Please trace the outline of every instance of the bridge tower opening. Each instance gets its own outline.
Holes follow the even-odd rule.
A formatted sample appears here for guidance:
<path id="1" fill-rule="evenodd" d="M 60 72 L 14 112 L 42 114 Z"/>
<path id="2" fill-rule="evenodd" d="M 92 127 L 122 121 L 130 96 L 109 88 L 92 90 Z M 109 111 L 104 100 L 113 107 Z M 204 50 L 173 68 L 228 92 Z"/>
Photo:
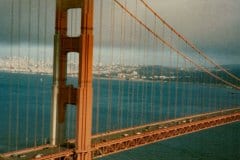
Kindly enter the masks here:
<path id="1" fill-rule="evenodd" d="M 93 0 L 56 0 L 56 18 L 54 42 L 54 61 L 53 84 L 53 94 L 51 120 L 51 132 L 50 141 L 51 145 L 60 145 L 66 140 L 65 135 L 65 130 L 66 126 L 65 122 L 66 108 L 67 104 L 76 105 L 76 138 L 76 150 L 75 150 L 78 160 L 88 160 L 92 159 L 91 155 L 92 117 L 92 71 L 93 49 Z M 75 52 L 79 54 L 78 81 L 78 87 L 74 89 L 73 85 L 66 85 L 67 73 L 67 57 L 69 52 Z M 81 11 L 80 36 L 70 36 L 67 34 L 68 26 L 68 11 L 71 9 L 80 9 Z"/>

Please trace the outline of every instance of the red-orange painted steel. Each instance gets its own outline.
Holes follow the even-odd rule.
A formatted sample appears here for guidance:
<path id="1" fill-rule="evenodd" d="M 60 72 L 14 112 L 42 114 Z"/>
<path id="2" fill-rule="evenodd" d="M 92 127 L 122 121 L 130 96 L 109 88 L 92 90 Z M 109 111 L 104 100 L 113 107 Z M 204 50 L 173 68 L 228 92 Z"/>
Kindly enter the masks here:
<path id="1" fill-rule="evenodd" d="M 82 19 L 81 26 L 80 46 L 79 67 L 79 85 L 77 97 L 77 111 L 76 142 L 76 148 L 77 160 L 92 160 L 91 150 L 91 146 L 92 114 L 92 83 L 93 49 L 93 0 L 82 0 L 82 16 L 81 21 Z"/>
<path id="2" fill-rule="evenodd" d="M 240 121 L 240 115 L 239 108 L 235 110 L 231 110 L 221 111 L 214 113 L 205 114 L 187 117 L 188 118 L 194 119 L 197 121 L 190 121 L 183 123 L 176 123 L 176 125 L 165 128 L 156 128 L 155 130 L 151 130 L 144 132 L 140 134 L 135 134 L 127 136 L 122 136 L 119 138 L 105 141 L 101 141 L 97 143 L 92 144 L 91 148 L 88 150 L 94 158 L 99 157 L 105 156 L 127 150 L 145 145 L 146 145 L 160 141 L 179 136 L 195 132 L 214 127 L 234 122 Z M 60 158 L 70 158 L 76 156 L 76 149 L 63 149 L 58 151 L 51 154 L 45 155 L 39 158 L 34 158 L 37 160 L 55 159 Z M 28 152 L 40 150 L 46 147 L 41 147 L 39 148 L 31 148 L 26 150 L 15 152 L 17 154 L 27 154 Z M 13 154 L 13 152 L 3 155 L 4 157 L 8 157 Z M 182 122 L 182 118 L 181 120 L 177 122 Z M 85 159 L 87 157 L 81 156 Z"/>
<path id="3" fill-rule="evenodd" d="M 124 137 L 110 141 L 100 143 L 93 146 L 93 153 L 94 157 L 100 157 L 127 150 L 141 146 L 157 142 L 163 140 L 183 135 L 214 127 L 225 124 L 231 123 L 240 120 L 240 113 L 233 113 L 235 114 L 220 116 L 216 117 L 189 123 L 182 124 L 175 126 L 167 128 L 143 133 L 144 134 L 136 134 L 128 137 Z"/>
<path id="4" fill-rule="evenodd" d="M 56 83 L 58 83 L 57 94 L 57 98 L 58 112 L 56 117 L 58 117 L 58 123 L 65 123 L 65 118 L 66 104 L 72 104 L 77 106 L 77 110 L 76 115 L 77 119 L 76 126 L 76 144 L 75 153 L 78 160 L 91 160 L 91 141 L 92 119 L 92 70 L 93 48 L 93 0 L 57 0 L 56 21 L 56 29 L 55 41 L 59 43 L 57 43 L 55 48 L 55 52 L 60 52 L 55 55 L 60 56 L 56 60 L 58 65 L 56 67 L 59 72 L 57 76 L 55 76 Z M 66 85 L 67 56 L 68 52 L 75 52 L 79 53 L 79 63 L 78 88 L 74 88 Z M 67 37 L 67 10 L 72 8 L 81 8 L 81 33 L 80 37 Z"/>

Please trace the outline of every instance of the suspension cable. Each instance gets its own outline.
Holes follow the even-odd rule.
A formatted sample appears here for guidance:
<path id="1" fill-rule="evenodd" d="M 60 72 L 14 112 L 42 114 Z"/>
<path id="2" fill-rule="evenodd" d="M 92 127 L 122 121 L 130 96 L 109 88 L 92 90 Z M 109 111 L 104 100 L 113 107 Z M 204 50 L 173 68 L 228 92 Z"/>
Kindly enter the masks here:
<path id="1" fill-rule="evenodd" d="M 228 85 L 238 90 L 240 90 L 240 87 L 236 86 L 237 85 L 230 83 L 232 82 L 227 81 L 216 75 L 204 67 L 200 65 L 195 62 L 189 57 L 185 55 L 185 54 L 174 47 L 168 42 L 160 37 L 160 36 L 153 31 L 144 23 L 131 12 L 125 7 L 117 0 L 113 0 L 118 6 L 124 10 L 133 18 L 149 32 L 165 45 L 184 58 L 188 61 L 194 64 L 197 68 L 202 70 L 207 73 L 211 76 Z"/>
<path id="2" fill-rule="evenodd" d="M 212 64 L 219 69 L 223 71 L 231 77 L 239 81 L 240 81 L 240 78 L 239 78 L 235 75 L 231 73 L 221 66 L 213 61 L 213 60 L 208 57 L 204 52 L 199 49 L 192 43 L 183 36 L 183 35 L 176 31 L 176 29 L 175 29 L 168 23 L 151 7 L 144 1 L 146 0 L 140 0 L 146 7 L 147 8 L 163 23 L 173 32 L 186 43 L 194 50 L 199 54 L 206 60 L 210 63 Z"/>

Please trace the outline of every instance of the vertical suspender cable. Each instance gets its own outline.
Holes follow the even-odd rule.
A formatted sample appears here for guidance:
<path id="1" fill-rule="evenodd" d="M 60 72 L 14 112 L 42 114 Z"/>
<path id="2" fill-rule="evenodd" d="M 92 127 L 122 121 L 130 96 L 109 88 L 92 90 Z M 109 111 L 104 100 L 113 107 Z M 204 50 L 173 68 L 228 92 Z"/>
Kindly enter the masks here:
<path id="1" fill-rule="evenodd" d="M 196 79 L 196 74 L 194 73 L 198 70 L 195 68 L 194 67 L 191 62 L 189 62 L 187 63 L 189 70 L 188 68 L 188 72 L 187 72 L 190 76 L 187 82 L 186 93 L 186 100 L 187 98 L 186 103 L 187 109 L 185 115 L 186 116 L 190 113 L 192 113 L 193 107 L 190 107 L 188 106 L 190 102 L 188 97 L 189 97 L 190 94 L 189 91 L 190 88 L 189 87 L 191 84 L 191 78 Z M 197 92 L 197 97 L 196 95 L 195 101 L 194 103 L 196 103 L 192 106 L 196 107 L 198 106 L 197 101 L 197 99 L 199 95 L 199 89 L 195 92 Z"/>
<path id="2" fill-rule="evenodd" d="M 188 68 L 186 66 L 186 59 L 183 59 L 183 65 L 182 63 L 183 71 L 182 75 L 183 77 L 183 82 L 181 96 L 181 102 L 182 100 L 181 108 L 181 112 L 180 116 L 183 117 L 184 115 L 185 107 L 186 109 L 185 98 L 186 94 L 184 93 L 187 91 L 185 91 L 187 87 L 186 88 L 187 84 L 187 70 Z"/>
<path id="3" fill-rule="evenodd" d="M 132 115 L 133 111 L 132 113 L 131 97 L 130 99 L 131 90 L 130 85 L 131 87 L 131 81 L 129 81 L 125 84 L 127 84 L 127 111 L 126 115 L 127 113 L 126 119 L 127 127 L 128 127 L 132 126 L 132 122 L 131 124 L 133 118 Z M 131 30 L 130 30 L 129 36 L 132 42 L 132 38 L 133 38 Z M 132 51 L 131 54 L 129 53 L 128 57 L 131 57 L 128 59 L 132 60 L 130 59 L 133 58 L 132 55 Z M 134 44 L 130 43 L 129 47 L 133 50 L 133 45 Z M 130 60 L 129 62 L 129 66 L 132 64 Z M 131 27 L 129 28 L 131 29 Z M 131 26 L 131 23 L 130 24 Z M 124 80 L 124 77 L 123 78 Z"/>
<path id="4" fill-rule="evenodd" d="M 141 111 L 141 124 L 145 123 L 146 119 L 146 114 L 144 114 L 145 102 L 145 91 L 146 93 L 145 86 L 145 81 L 142 81 L 141 87 L 142 93 L 141 100 L 142 98 Z M 146 67 L 145 63 L 146 59 L 146 48 L 145 50 L 146 36 L 145 31 L 140 28 L 142 35 L 143 39 L 142 37 L 143 45 L 139 47 L 141 48 L 139 49 L 143 50 L 143 66 L 142 64 L 143 68 L 142 66 L 143 70 L 143 75 L 146 75 Z"/>
<path id="5" fill-rule="evenodd" d="M 10 74 L 9 87 L 9 107 L 8 124 L 8 151 L 12 150 L 11 149 L 12 139 L 12 115 L 13 105 L 12 103 L 13 99 L 12 95 L 13 96 L 12 86 L 13 82 L 12 76 Z M 11 16 L 10 33 L 10 58 L 12 61 L 13 57 L 13 38 L 14 22 L 14 0 L 12 0 L 11 3 Z M 12 64 L 10 64 L 10 69 L 12 69 Z"/>
<path id="6" fill-rule="evenodd" d="M 204 87 L 205 89 L 204 84 L 205 79 L 204 76 L 204 72 L 201 71 L 201 76 L 200 74 L 201 78 L 200 79 L 201 89 L 202 93 L 201 91 L 201 100 L 200 98 L 201 102 L 200 102 L 202 107 L 203 107 L 204 112 L 208 112 L 206 105 L 204 105 L 204 99 L 205 101 L 204 96 L 205 98 L 204 94 L 205 95 L 204 91 L 205 93 Z M 205 63 L 204 59 L 202 63 L 204 63 L 201 65 L 205 66 L 204 61 Z"/>
<path id="7" fill-rule="evenodd" d="M 48 7 L 48 0 L 45 0 L 44 11 L 44 33 L 43 37 L 44 39 L 44 44 L 43 63 L 42 61 L 43 69 L 47 68 L 46 67 L 46 53 L 47 49 L 46 51 L 47 43 L 47 23 Z M 43 79 L 43 85 L 42 106 L 42 129 L 41 127 L 42 131 L 41 130 L 42 134 L 42 144 L 45 144 L 46 143 L 45 134 L 45 112 L 46 114 L 45 109 L 45 102 L 46 104 L 45 100 L 46 96 L 45 98 L 46 86 L 46 79 Z"/>
<path id="8" fill-rule="evenodd" d="M 99 11 L 100 9 L 99 18 L 99 49 L 97 63 L 97 69 L 98 73 L 97 82 L 97 88 L 96 105 L 96 133 L 100 132 L 99 131 L 99 123 L 100 119 L 99 119 L 100 103 L 100 72 L 102 52 L 103 52 L 102 49 L 103 46 L 102 45 L 103 37 L 102 39 L 103 25 L 102 23 L 103 19 L 103 0 L 100 0 L 100 7 Z"/>
<path id="9" fill-rule="evenodd" d="M 176 76 L 175 80 L 176 78 L 175 85 L 175 99 L 174 114 L 174 118 L 177 118 L 178 106 L 178 89 L 179 83 L 178 85 L 179 77 L 179 55 L 177 55 L 177 60 L 175 68 L 176 66 Z"/>
<path id="10" fill-rule="evenodd" d="M 205 112 L 204 107 L 204 105 L 203 107 L 201 102 L 202 100 L 202 87 L 200 83 L 201 83 L 201 79 L 202 75 L 201 71 L 197 70 L 197 73 L 195 73 L 196 75 L 196 79 L 198 82 L 197 81 L 197 86 L 199 93 L 199 95 L 197 101 L 197 105 L 201 107 L 202 111 Z M 199 57 L 199 62 L 201 60 Z"/>
<path id="11" fill-rule="evenodd" d="M 183 117 L 184 115 L 184 111 L 186 107 L 185 100 L 185 95 L 186 97 L 185 91 L 187 80 L 186 75 L 187 71 L 185 70 L 187 70 L 186 65 L 186 59 L 182 59 L 184 60 L 183 65 L 183 71 L 184 69 L 183 78 L 182 92 L 181 95 L 182 99 L 180 100 L 182 101 L 181 108 L 181 112 L 180 116 Z"/>
<path id="12" fill-rule="evenodd" d="M 208 105 L 208 109 L 207 110 L 210 111 L 211 108 L 211 89 L 210 89 L 210 79 L 211 77 L 209 77 L 209 76 L 207 77 L 206 86 L 207 87 L 208 93 L 207 93 L 208 95 L 207 95 L 207 101 L 208 101 L 208 104 L 207 104 Z M 205 73 L 206 74 L 206 73 Z M 205 76 L 206 76 L 206 75 Z"/>
<path id="13" fill-rule="evenodd" d="M 28 80 L 27 93 L 27 97 L 26 112 L 26 132 L 25 130 L 26 134 L 25 141 L 25 146 L 28 147 L 29 143 L 29 109 L 30 93 L 30 78 L 28 75 L 28 78 L 27 82 Z M 28 19 L 29 23 L 28 24 L 28 52 L 27 61 L 29 67 L 30 64 L 30 56 L 31 48 L 30 50 L 31 36 L 31 9 L 32 5 L 31 1 L 33 0 L 29 0 L 28 15 Z"/>
<path id="14" fill-rule="evenodd" d="M 209 84 L 210 98 L 210 102 L 211 106 L 210 107 L 210 111 L 212 111 L 214 107 L 214 103 L 213 94 L 213 86 L 214 88 L 213 83 L 213 79 L 211 76 L 209 80 Z"/>
<path id="15" fill-rule="evenodd" d="M 145 109 L 144 113 L 147 113 L 147 118 L 145 122 L 145 124 L 149 123 L 151 120 L 151 80 L 150 82 L 146 82 L 145 85 L 145 91 L 147 91 L 143 94 L 145 94 Z M 150 34 L 149 35 L 147 31 L 146 34 L 146 38 L 145 49 L 146 53 L 145 51 L 146 57 L 143 59 L 146 59 L 146 72 L 149 76 L 149 80 L 150 78 L 152 81 L 151 68 L 152 67 L 149 67 L 151 62 L 149 61 L 151 60 L 149 55 L 150 51 L 150 47 L 149 47 L 151 43 L 150 42 L 151 37 Z M 148 18 L 147 14 L 147 10 L 145 8 L 145 17 L 144 21 L 147 23 Z"/>
<path id="16" fill-rule="evenodd" d="M 132 43 L 132 48 L 133 56 L 136 55 L 137 50 L 139 49 L 139 53 L 141 54 L 142 49 L 141 48 L 142 37 L 141 26 L 137 29 L 137 25 L 135 20 L 133 20 L 134 28 Z M 141 110 L 140 106 L 141 106 L 139 101 L 142 101 L 140 95 L 141 95 L 140 92 L 140 87 L 141 85 L 139 81 L 137 84 L 137 90 L 136 88 L 137 96 L 136 94 L 137 100 L 136 98 L 137 104 L 137 108 L 140 112 Z M 140 66 L 141 58 L 141 56 L 139 55 L 136 59 L 137 63 L 136 61 L 138 67 Z M 137 0 L 135 2 L 135 13 L 137 16 L 138 12 L 138 7 Z M 139 120 L 138 123 L 139 124 L 141 124 Z M 136 44 L 135 41 L 137 40 L 138 40 Z M 140 114 L 141 116 L 141 111 Z"/>
<path id="17" fill-rule="evenodd" d="M 192 113 L 193 111 L 193 107 L 197 107 L 196 101 L 198 94 L 198 90 L 194 93 L 196 93 L 196 96 L 193 101 L 191 105 L 191 101 L 190 103 L 189 98 L 190 93 L 189 92 L 191 84 L 191 79 L 195 79 L 196 78 L 195 75 L 195 67 L 191 62 L 187 62 L 186 64 L 187 70 L 187 79 L 186 77 L 187 81 L 185 88 L 185 99 L 186 105 L 185 103 L 186 110 L 185 108 L 186 113 L 184 113 L 184 116 L 186 116 Z M 188 50 L 188 46 L 185 42 L 186 50 Z M 196 70 L 197 72 L 197 69 Z"/>
<path id="18" fill-rule="evenodd" d="M 208 102 L 207 104 L 208 99 L 208 95 L 207 84 L 208 86 L 207 78 L 205 74 L 207 73 L 203 72 L 202 75 L 202 82 L 203 94 L 202 92 L 203 96 L 203 100 L 202 98 L 203 103 L 202 103 L 204 106 L 206 111 L 208 111 Z M 207 68 L 206 62 L 203 62 L 203 65 Z"/>
<path id="19" fill-rule="evenodd" d="M 190 114 L 196 114 L 198 111 L 198 107 L 194 105 L 194 100 L 196 99 L 197 95 L 195 95 L 194 97 L 189 100 Z M 196 94 L 195 87 L 196 89 L 196 85 L 192 82 L 190 84 L 189 82 L 190 89 L 191 93 L 190 91 L 190 96 L 194 96 L 193 95 Z M 189 75 L 193 78 L 194 78 L 193 75 Z M 193 68 L 193 64 L 190 65 L 192 65 L 191 68 Z M 191 72 L 193 72 L 192 70 Z"/>
<path id="20" fill-rule="evenodd" d="M 159 120 L 164 120 L 163 114 L 164 116 L 164 111 L 163 107 L 164 109 L 163 96 L 164 85 L 163 74 L 163 64 L 165 60 L 164 59 L 165 45 L 162 44 L 161 47 L 162 45 L 161 50 L 161 57 L 160 55 L 161 61 L 160 59 L 161 65 L 161 71 L 160 69 L 161 74 L 160 81 L 161 81 L 160 92 L 160 98 L 159 96 L 160 100 L 159 111 L 160 112 L 159 116 Z M 163 23 L 162 24 L 162 36 L 164 39 L 165 35 L 165 27 Z"/>
<path id="21" fill-rule="evenodd" d="M 202 94 L 203 98 L 202 99 L 202 104 L 206 109 L 208 112 L 208 109 L 206 101 L 207 100 L 206 95 L 207 97 L 206 92 L 205 84 L 206 82 L 206 76 L 204 74 L 206 73 L 202 72 L 202 83 L 201 81 L 202 85 L 202 92 L 203 90 Z M 206 67 L 207 67 L 206 64 L 205 60 L 203 63 L 205 64 L 202 64 Z"/>
<path id="22" fill-rule="evenodd" d="M 134 86 L 132 80 L 128 81 L 128 112 L 129 114 L 127 118 L 127 127 L 128 127 L 132 126 L 133 118 L 133 89 Z M 129 24 L 128 22 L 129 26 L 128 31 L 129 31 L 128 36 L 129 34 L 128 38 L 128 42 L 127 40 L 128 44 L 126 46 L 130 47 L 129 48 L 129 52 L 126 51 L 127 56 L 128 54 L 129 60 L 129 65 L 132 66 L 132 61 L 131 61 L 133 57 L 132 54 L 133 56 L 132 45 L 132 38 L 133 36 L 132 25 L 133 24 L 130 18 L 129 20 Z M 124 1 L 125 7 L 127 6 L 127 2 L 126 0 Z M 131 77 L 130 78 L 131 80 Z"/>
<path id="23" fill-rule="evenodd" d="M 132 20 L 130 33 L 130 41 L 131 55 L 132 57 L 130 58 L 132 61 L 133 68 L 135 68 L 136 62 L 135 63 L 136 57 L 134 46 L 136 39 L 136 25 L 135 20 Z M 129 126 L 133 127 L 134 126 L 134 122 L 135 118 L 134 119 L 135 113 L 134 115 L 135 111 L 135 99 L 136 97 L 135 92 L 135 88 L 136 84 L 135 81 L 135 77 L 132 78 L 134 78 L 132 82 L 131 83 L 132 87 L 130 88 L 132 88 L 131 103 L 131 125 Z"/>
<path id="24" fill-rule="evenodd" d="M 35 105 L 36 105 L 35 112 L 35 118 L 34 135 L 34 146 L 37 146 L 38 136 L 38 130 L 39 124 L 38 126 L 39 121 L 38 118 L 39 118 L 38 114 L 39 106 L 38 108 L 39 102 L 38 92 L 39 84 L 39 80 L 37 74 L 36 76 L 37 80 L 36 78 L 35 93 L 35 97 L 36 95 L 35 100 L 36 100 Z M 37 73 L 39 73 L 39 53 L 40 55 L 39 50 L 40 45 L 39 47 L 40 40 L 40 0 L 38 0 L 37 9 L 37 56 L 36 54 L 37 58 L 36 60 L 37 66 Z"/>
<path id="25" fill-rule="evenodd" d="M 20 123 L 19 118 L 20 118 L 19 115 L 19 110 L 20 104 L 19 100 L 20 86 L 20 80 L 18 77 L 17 84 L 17 95 L 16 102 L 17 100 L 16 109 L 16 131 L 15 135 L 16 133 L 15 147 L 16 151 L 18 149 L 19 141 L 18 142 L 19 138 L 19 121 Z M 17 55 L 18 59 L 18 62 L 17 67 L 20 68 L 20 64 L 21 50 L 20 52 L 21 46 L 21 33 L 20 35 L 21 31 L 21 7 L 22 3 L 21 2 L 23 1 L 19 0 L 18 7 L 18 31 L 17 35 L 18 45 L 18 52 L 17 50 L 18 57 Z"/>
<path id="26" fill-rule="evenodd" d="M 203 94 L 202 96 L 202 90 L 201 81 L 202 75 L 201 71 L 197 70 L 196 80 L 198 81 L 197 84 L 198 82 L 197 86 L 199 93 L 198 100 L 197 98 L 198 102 L 197 100 L 197 105 L 200 106 L 202 111 L 205 112 L 204 105 L 203 107 L 201 101 L 202 103 L 202 98 Z"/>
<path id="27" fill-rule="evenodd" d="M 119 60 L 119 64 L 118 64 L 121 69 L 123 64 L 122 58 L 123 60 L 123 56 L 126 52 L 124 54 L 124 46 L 126 45 L 125 42 L 125 31 L 126 33 L 125 26 L 125 15 L 123 11 L 120 12 L 121 16 L 120 20 L 121 18 L 120 32 L 121 36 L 120 49 Z M 120 129 L 122 124 L 122 104 L 121 106 L 122 102 L 122 81 L 120 80 L 118 80 L 118 92 L 117 109 L 117 124 L 118 124 L 117 128 Z M 124 1 L 126 7 L 126 0 L 125 2 Z"/>
<path id="28" fill-rule="evenodd" d="M 171 94 L 171 90 L 172 86 L 171 81 L 172 83 L 171 76 L 172 76 L 170 72 L 168 76 L 169 77 L 168 80 L 168 102 L 167 106 L 168 104 L 167 111 L 167 119 L 171 118 L 171 106 L 172 108 L 171 103 L 171 97 L 172 99 Z M 169 60 L 169 68 L 171 71 L 173 67 L 171 66 L 173 65 L 172 62 L 172 57 L 173 59 L 172 54 L 172 50 L 173 49 L 169 48 L 170 59 Z M 172 31 L 170 31 L 170 42 L 172 45 L 173 38 Z"/>
<path id="29" fill-rule="evenodd" d="M 198 84 L 193 84 L 193 81 L 192 83 L 191 80 L 192 79 L 196 82 L 194 83 L 199 83 L 197 82 L 196 81 L 197 77 L 195 76 L 197 76 L 195 72 L 199 72 L 198 71 L 196 67 L 195 69 L 192 63 L 189 63 L 189 68 L 190 68 L 188 72 L 189 76 L 190 75 L 189 79 L 190 78 L 188 81 L 188 85 L 186 85 L 190 87 L 186 88 L 190 90 L 192 89 L 193 90 L 194 88 L 194 93 L 196 94 L 193 100 L 193 101 L 188 100 L 188 105 L 186 105 L 190 107 L 189 108 L 188 115 L 189 113 L 191 114 L 195 114 L 199 107 L 197 100 L 200 95 L 199 94 L 199 87 L 195 92 L 195 89 Z M 192 96 L 190 94 L 192 93 L 188 93 L 189 96 L 186 97 Z M 193 87 L 191 88 L 191 86 Z M 187 47 L 187 44 L 186 45 Z M 192 85 L 193 85 L 195 86 L 193 86 Z"/>
<path id="30" fill-rule="evenodd" d="M 143 75 L 145 75 L 145 71 L 144 73 L 145 69 L 144 61 L 145 55 L 145 47 L 144 49 L 141 47 L 145 46 L 141 44 L 145 44 L 140 42 L 145 42 L 145 38 L 144 34 L 145 35 L 143 31 L 142 26 L 139 26 L 140 37 L 139 40 L 140 40 L 139 43 L 139 50 L 142 51 L 143 49 L 143 53 L 144 55 L 141 67 L 143 71 L 142 72 Z M 143 124 L 145 116 L 143 112 L 144 112 L 144 92 L 145 94 L 144 87 L 144 79 L 140 85 L 141 87 L 140 91 L 141 89 L 141 98 L 140 96 L 141 100 L 141 120 L 140 124 Z M 138 1 L 139 0 L 136 0 L 136 6 Z M 137 23 L 136 20 L 135 23 Z"/>
<path id="31" fill-rule="evenodd" d="M 152 58 L 151 63 L 152 61 L 152 66 L 151 75 L 153 79 L 152 78 L 151 85 L 151 94 L 150 92 L 151 96 L 150 100 L 151 116 L 150 121 L 153 122 L 155 118 L 155 108 L 154 110 L 155 104 L 155 81 L 154 83 L 155 77 L 154 78 L 155 74 L 155 70 L 154 66 L 155 68 L 156 58 L 157 60 L 156 55 L 156 45 L 157 41 L 156 37 L 153 37 L 152 49 L 150 49 L 150 53 Z M 155 33 L 156 31 L 156 18 L 154 15 L 154 20 L 153 29 Z"/>
<path id="32" fill-rule="evenodd" d="M 142 89 L 143 87 L 142 92 L 142 113 L 141 117 L 145 117 L 144 118 L 142 118 L 142 120 L 141 124 L 145 124 L 147 122 L 147 112 L 146 108 L 147 102 L 146 104 L 147 99 L 146 95 L 147 89 L 147 85 L 145 84 L 147 84 L 144 80 L 142 83 Z M 145 33 L 147 33 L 144 29 L 144 33 L 143 38 L 144 36 L 143 43 L 143 47 L 144 55 L 143 60 L 144 58 L 143 62 L 144 70 L 144 74 L 148 73 L 147 72 L 146 70 L 147 70 L 146 64 L 147 58 L 146 43 L 147 45 L 147 34 Z M 144 12 L 144 20 L 146 20 L 146 9 Z M 145 112 L 146 114 L 144 114 Z"/>
<path id="33" fill-rule="evenodd" d="M 123 52 L 122 49 L 123 51 L 123 33 L 124 35 L 123 26 L 123 11 L 120 11 L 120 50 L 119 48 L 120 52 L 119 50 L 120 53 L 117 55 L 119 56 L 117 60 L 116 61 L 116 66 L 117 64 L 119 68 L 121 65 L 121 56 Z M 120 100 L 121 102 L 120 98 L 121 90 L 120 83 L 121 83 L 119 79 L 118 81 L 118 91 L 117 96 L 118 94 L 116 105 L 117 109 L 115 110 L 117 110 L 116 114 L 117 122 L 117 127 L 119 130 L 120 124 Z"/>
<path id="34" fill-rule="evenodd" d="M 191 107 L 189 112 L 193 112 L 195 109 L 195 108 L 199 109 L 202 114 L 202 108 L 203 107 L 199 106 L 198 100 L 200 95 L 200 91 L 198 81 L 197 83 L 198 78 L 197 80 L 198 69 L 194 67 L 190 62 L 189 65 L 190 63 L 190 67 L 191 69 L 189 71 L 190 77 L 191 77 L 188 83 L 188 86 L 191 85 L 192 81 L 191 83 L 191 78 L 194 79 L 195 83 L 195 89 L 197 88 L 196 92 L 195 90 L 196 94 L 196 95 L 193 102 L 193 106 L 192 104 L 193 107 Z"/>
<path id="35" fill-rule="evenodd" d="M 134 112 L 135 112 L 133 103 L 134 99 L 133 101 L 134 87 L 134 82 L 130 80 L 128 82 L 128 100 L 129 116 L 127 122 L 128 120 L 127 124 L 128 122 L 130 126 L 133 127 L 134 125 Z M 134 55 L 133 57 L 134 53 L 133 48 L 134 48 L 134 44 L 131 44 L 132 52 L 128 55 L 130 60 L 133 60 L 131 61 L 130 61 L 129 66 L 131 67 L 134 62 Z M 132 23 L 130 23 L 130 31 L 129 36 L 132 40 L 133 38 L 132 27 Z"/>
<path id="36" fill-rule="evenodd" d="M 114 47 L 115 43 L 114 40 L 115 36 L 114 38 L 115 26 L 115 4 L 116 3 L 112 2 L 111 7 L 111 28 L 110 35 L 111 47 L 110 64 L 108 69 L 111 70 L 112 70 L 113 61 Z M 106 123 L 107 130 L 111 130 L 112 128 L 112 98 L 112 78 L 110 74 L 109 73 L 108 80 L 108 104 L 107 115 L 107 119 Z"/>
<path id="37" fill-rule="evenodd" d="M 218 83 L 217 85 L 218 82 L 215 78 L 213 83 L 214 97 L 214 111 L 216 111 L 218 106 L 217 105 L 217 87 Z M 217 71 L 212 71 L 216 73 L 217 76 Z"/>

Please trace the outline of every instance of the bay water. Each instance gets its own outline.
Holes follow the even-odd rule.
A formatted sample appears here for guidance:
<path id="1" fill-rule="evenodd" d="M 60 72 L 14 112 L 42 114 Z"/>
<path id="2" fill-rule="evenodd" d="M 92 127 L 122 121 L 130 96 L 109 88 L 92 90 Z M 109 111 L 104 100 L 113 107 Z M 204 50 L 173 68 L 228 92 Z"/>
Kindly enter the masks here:
<path id="1" fill-rule="evenodd" d="M 93 133 L 102 133 L 109 130 L 114 130 L 159 121 L 200 113 L 210 112 L 215 110 L 231 108 L 240 106 L 240 92 L 233 89 L 220 85 L 204 84 L 187 82 L 161 82 L 141 81 L 94 79 L 93 86 Z M 0 153 L 47 143 L 49 140 L 52 87 L 52 76 L 48 75 L 0 72 Z M 123 159 L 146 160 L 164 159 L 168 160 L 177 159 L 201 160 L 228 159 L 240 159 L 240 143 L 239 139 L 240 131 L 240 123 L 234 123 L 229 125 L 223 126 L 161 142 L 144 147 L 103 158 L 100 159 Z M 66 137 L 73 138 L 75 133 L 75 106 L 69 105 L 66 109 L 66 121 L 67 125 L 66 132 Z M 76 86 L 77 82 L 76 78 L 70 77 L 66 82 Z"/>

